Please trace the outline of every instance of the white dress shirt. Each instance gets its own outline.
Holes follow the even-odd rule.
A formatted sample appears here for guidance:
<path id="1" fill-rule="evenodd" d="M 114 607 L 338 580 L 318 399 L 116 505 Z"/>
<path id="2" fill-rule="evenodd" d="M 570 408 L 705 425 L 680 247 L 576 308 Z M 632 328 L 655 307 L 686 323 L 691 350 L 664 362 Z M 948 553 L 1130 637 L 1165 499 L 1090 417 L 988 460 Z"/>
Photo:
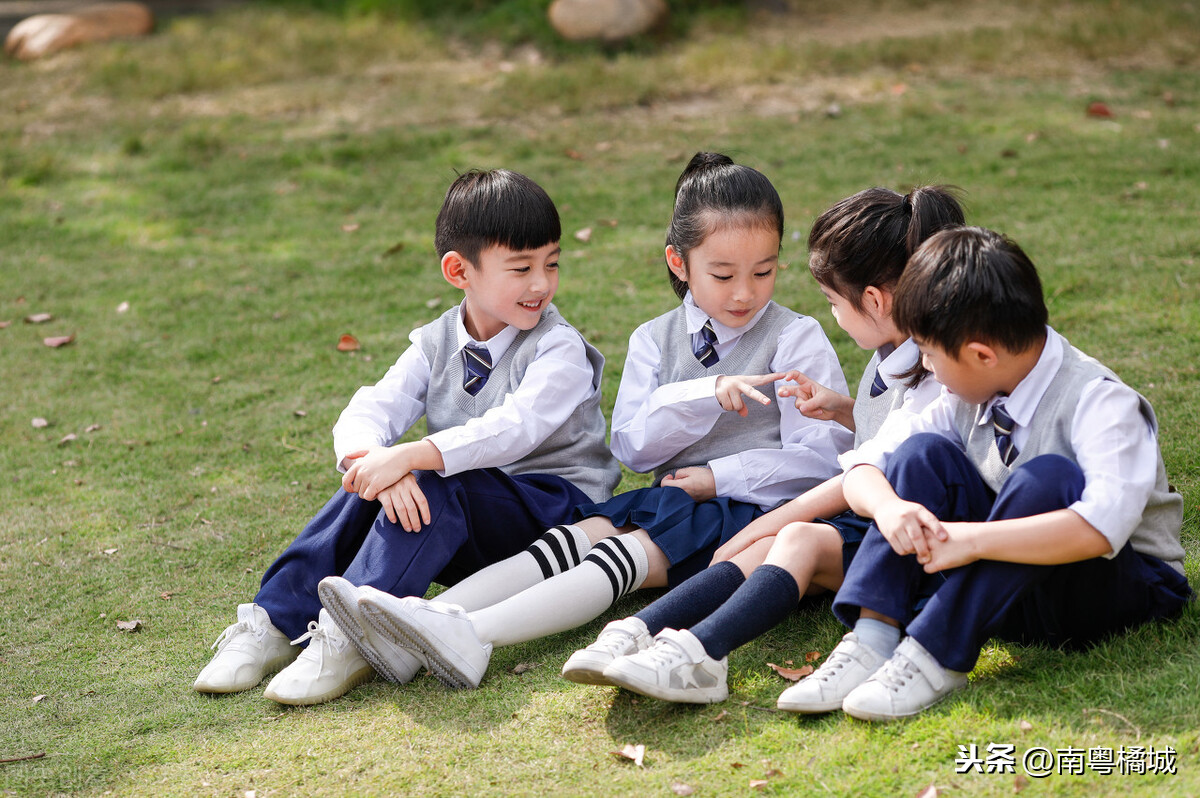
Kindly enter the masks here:
<path id="1" fill-rule="evenodd" d="M 1088 383 L 1083 389 L 1072 420 L 1071 442 L 1077 462 L 1086 478 L 1082 497 L 1070 507 L 1108 540 L 1113 550 L 1106 557 L 1114 557 L 1137 527 L 1156 481 L 1158 456 L 1157 431 L 1141 413 L 1139 395 L 1126 385 L 1100 377 Z M 938 399 L 918 415 L 890 415 L 875 438 L 839 459 L 847 472 L 856 465 L 869 464 L 883 469 L 895 448 L 914 433 L 934 432 L 964 446 L 954 423 L 955 412 L 964 400 L 943 389 Z M 1035 366 L 1008 397 L 993 397 L 987 404 L 988 409 L 1002 398 L 1004 407 L 1017 424 L 1011 439 L 1019 452 L 1028 440 L 1029 426 L 1038 405 L 1062 363 L 1065 338 L 1047 326 L 1047 341 Z M 991 425 L 991 413 L 983 413 L 978 423 Z"/>
<path id="2" fill-rule="evenodd" d="M 506 395 L 502 404 L 461 425 L 426 436 L 441 452 L 446 468 L 438 473 L 443 476 L 480 468 L 503 466 L 523 458 L 550 436 L 593 391 L 594 374 L 579 334 L 569 326 L 559 324 L 538 340 L 535 356 L 516 390 Z M 359 388 L 333 428 L 335 454 L 340 471 L 346 455 L 371 446 L 392 446 L 425 412 L 426 401 L 440 401 L 427 395 L 431 369 L 421 346 L 423 328 L 416 329 L 408 336 L 411 344 L 376 385 Z M 520 331 L 510 325 L 487 341 L 475 341 L 464 328 L 461 309 L 457 321 L 457 341 L 460 349 L 469 343 L 487 347 L 493 363 L 498 363 Z"/>
<path id="3" fill-rule="evenodd" d="M 615 457 L 636 472 L 649 472 L 707 434 L 723 412 L 715 396 L 716 376 L 659 385 L 660 350 L 652 337 L 653 320 L 640 325 L 632 335 L 613 414 L 611 445 Z M 853 435 L 838 423 L 807 419 L 795 409 L 794 399 L 774 397 L 780 409 L 781 449 L 751 449 L 709 461 L 719 495 L 769 508 L 791 499 L 837 472 L 836 457 L 852 444 Z M 771 368 L 779 372 L 798 369 L 817 382 L 847 394 L 846 382 L 836 355 L 818 322 L 802 315 L 781 330 Z M 713 319 L 712 325 L 717 337 L 716 351 L 722 358 L 735 347 L 740 336 L 758 323 L 766 307 L 741 328 L 730 328 Z M 693 303 L 689 292 L 684 301 L 687 329 L 695 338 L 709 317 Z M 758 389 L 772 397 L 774 388 L 768 384 Z"/>

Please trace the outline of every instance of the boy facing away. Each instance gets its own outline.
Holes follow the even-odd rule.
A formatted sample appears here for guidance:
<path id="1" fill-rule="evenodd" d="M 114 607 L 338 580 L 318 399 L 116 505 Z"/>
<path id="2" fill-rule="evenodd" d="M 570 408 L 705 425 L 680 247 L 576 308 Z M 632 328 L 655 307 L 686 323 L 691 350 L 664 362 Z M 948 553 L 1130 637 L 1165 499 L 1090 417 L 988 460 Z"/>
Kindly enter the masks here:
<path id="1" fill-rule="evenodd" d="M 1193 596 L 1183 572 L 1182 497 L 1168 486 L 1157 440 L 1157 420 L 1148 402 L 1101 364 L 1077 350 L 1049 326 L 1038 273 L 1023 251 L 1008 238 L 980 228 L 955 228 L 934 235 L 915 252 L 895 292 L 894 319 L 920 345 L 924 363 L 945 389 L 919 416 L 889 418 L 875 439 L 843 457 L 845 496 L 854 511 L 874 520 L 834 602 L 834 614 L 853 630 L 812 676 L 808 706 L 791 706 L 796 711 L 823 712 L 835 706 L 862 720 L 888 720 L 917 714 L 964 685 L 989 637 L 1078 648 L 1153 619 L 1173 617 Z"/>
<path id="2" fill-rule="evenodd" d="M 517 172 L 467 172 L 451 184 L 437 219 L 435 242 L 445 280 L 464 293 L 463 303 L 410 334 L 411 345 L 378 384 L 358 390 L 334 427 L 334 448 L 343 486 L 267 571 L 253 603 L 239 605 L 238 618 L 213 645 L 218 651 L 193 684 L 199 692 L 226 693 L 252 689 L 267 675 L 287 665 L 268 686 L 265 696 L 284 704 L 312 704 L 334 699 L 373 675 L 373 669 L 322 608 L 317 589 L 321 578 L 340 574 L 355 584 L 399 595 L 423 595 L 433 581 L 450 586 L 484 566 L 522 552 L 549 527 L 567 521 L 575 505 L 608 500 L 620 477 L 619 467 L 606 446 L 600 392 L 603 358 L 550 304 L 558 285 L 561 224 L 554 203 L 537 184 Z M 392 445 L 424 414 L 429 434 L 420 441 Z M 296 643 L 310 642 L 298 659 Z"/>

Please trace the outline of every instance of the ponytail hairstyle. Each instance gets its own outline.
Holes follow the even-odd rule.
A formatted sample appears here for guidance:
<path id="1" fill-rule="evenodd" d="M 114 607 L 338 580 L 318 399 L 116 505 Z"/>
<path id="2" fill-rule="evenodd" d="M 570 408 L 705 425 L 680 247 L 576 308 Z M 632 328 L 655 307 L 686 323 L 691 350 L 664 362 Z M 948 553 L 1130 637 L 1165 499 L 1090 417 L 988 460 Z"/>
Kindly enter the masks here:
<path id="1" fill-rule="evenodd" d="M 901 276 L 908 259 L 923 241 L 939 230 L 964 224 L 964 214 L 955 188 L 942 186 L 922 186 L 904 195 L 886 188 L 870 188 L 842 200 L 826 211 L 815 222 L 809 235 L 810 269 L 817 282 L 847 299 L 856 310 L 862 310 L 862 293 L 870 286 L 893 291 Z"/>
<path id="2" fill-rule="evenodd" d="M 735 225 L 759 226 L 775 231 L 782 242 L 784 220 L 782 203 L 777 192 L 768 179 L 755 169 L 734 163 L 729 157 L 718 153 L 698 152 L 690 161 L 677 181 L 673 214 L 665 242 L 677 252 L 686 266 L 689 252 L 713 232 Z M 668 269 L 672 288 L 681 300 L 686 294 L 689 286 Z"/>

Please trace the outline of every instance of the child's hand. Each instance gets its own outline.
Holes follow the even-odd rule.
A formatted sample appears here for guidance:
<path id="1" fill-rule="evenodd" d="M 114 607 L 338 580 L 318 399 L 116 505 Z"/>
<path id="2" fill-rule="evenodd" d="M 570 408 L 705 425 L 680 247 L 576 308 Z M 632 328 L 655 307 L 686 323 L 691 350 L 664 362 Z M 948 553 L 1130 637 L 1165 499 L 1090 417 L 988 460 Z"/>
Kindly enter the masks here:
<path id="1" fill-rule="evenodd" d="M 749 410 L 744 404 L 743 395 L 764 405 L 770 405 L 770 399 L 754 387 L 772 383 L 785 377 L 781 372 L 762 375 L 744 375 L 740 376 L 722 375 L 717 377 L 715 395 L 723 410 L 736 412 L 743 417 L 747 417 Z"/>
<path id="2" fill-rule="evenodd" d="M 930 539 L 945 541 L 948 537 L 945 529 L 940 520 L 921 504 L 907 501 L 898 498 L 881 504 L 876 510 L 874 520 L 880 531 L 896 553 L 900 555 L 916 554 L 918 562 L 924 564 L 930 562 Z"/>
<path id="3" fill-rule="evenodd" d="M 400 447 L 373 447 L 359 457 L 347 456 L 346 460 L 353 459 L 342 480 L 343 487 L 347 492 L 358 493 L 364 500 L 371 501 L 375 500 L 381 491 L 393 485 L 411 470 L 405 465 Z"/>
<path id="4" fill-rule="evenodd" d="M 400 524 L 405 531 L 416 533 L 422 530 L 422 524 L 427 525 L 431 522 L 431 518 L 428 503 L 418 484 L 416 476 L 410 472 L 402 477 L 399 481 L 379 492 L 378 498 L 389 520 Z"/>
<path id="5" fill-rule="evenodd" d="M 796 385 L 784 385 L 777 391 L 780 397 L 794 397 L 796 409 L 805 417 L 817 420 L 833 420 L 850 429 L 854 429 L 853 416 L 854 400 L 823 385 L 812 380 L 796 369 L 786 373 L 783 379 L 787 382 L 792 382 Z"/>
<path id="6" fill-rule="evenodd" d="M 694 501 L 699 502 L 711 499 L 716 497 L 715 478 L 711 469 L 704 467 L 686 467 L 678 469 L 672 474 L 664 477 L 661 481 L 661 486 L 672 486 L 682 489 L 688 493 Z"/>
<path id="7" fill-rule="evenodd" d="M 711 561 L 710 566 L 720 562 L 730 560 L 760 540 L 776 536 L 779 530 L 774 522 L 760 523 L 767 516 L 760 516 L 745 527 L 716 550 Z"/>
<path id="8" fill-rule="evenodd" d="M 978 560 L 968 534 L 970 524 L 963 522 L 942 523 L 947 535 L 944 540 L 934 537 L 928 539 L 930 556 L 923 566 L 926 573 L 936 573 L 969 564 Z"/>

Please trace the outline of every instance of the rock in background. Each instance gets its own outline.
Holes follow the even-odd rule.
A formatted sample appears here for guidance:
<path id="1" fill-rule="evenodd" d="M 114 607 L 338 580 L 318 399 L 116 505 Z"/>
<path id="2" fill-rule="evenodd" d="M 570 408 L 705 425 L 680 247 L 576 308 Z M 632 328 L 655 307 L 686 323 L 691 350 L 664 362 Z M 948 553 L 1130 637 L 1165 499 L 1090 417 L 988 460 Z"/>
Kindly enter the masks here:
<path id="1" fill-rule="evenodd" d="M 554 0 L 548 11 L 549 21 L 556 31 L 566 39 L 574 41 L 593 39 L 609 42 L 621 40 L 647 32 L 665 20 L 668 10 L 664 0 Z"/>
<path id="2" fill-rule="evenodd" d="M 144 36 L 154 30 L 154 17 L 149 7 L 137 2 L 118 2 L 87 6 L 67 13 L 41 14 L 26 18 L 13 27 L 5 40 L 5 54 L 21 60 L 32 60 L 84 43 L 122 37 Z"/>

